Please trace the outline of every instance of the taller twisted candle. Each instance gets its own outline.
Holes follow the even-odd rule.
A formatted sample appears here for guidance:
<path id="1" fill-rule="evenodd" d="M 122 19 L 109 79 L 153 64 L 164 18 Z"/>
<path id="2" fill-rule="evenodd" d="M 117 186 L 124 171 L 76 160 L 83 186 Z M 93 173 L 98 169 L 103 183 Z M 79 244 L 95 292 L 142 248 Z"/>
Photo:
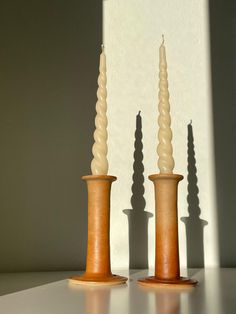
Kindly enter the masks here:
<path id="1" fill-rule="evenodd" d="M 173 173 L 174 164 L 174 160 L 172 155 L 173 151 L 171 142 L 172 138 L 172 132 L 170 127 L 171 123 L 170 111 L 169 96 L 167 74 L 167 66 L 165 49 L 164 42 L 164 36 L 163 41 L 160 47 L 159 52 L 159 106 L 158 104 L 159 114 L 158 120 L 159 130 L 158 135 L 159 143 L 157 147 L 157 152 L 159 157 L 158 160 L 158 166 L 160 170 L 160 173 L 165 173 L 169 174 Z"/>
<path id="2" fill-rule="evenodd" d="M 107 96 L 106 84 L 107 80 L 106 75 L 106 58 L 103 46 L 102 47 L 102 51 L 100 55 L 100 61 L 98 81 L 97 99 L 96 108 L 96 112 L 97 112 L 95 120 L 95 124 L 96 128 L 94 134 L 94 138 L 95 142 L 92 148 L 92 152 L 94 157 L 91 163 L 91 170 L 93 175 L 105 175 L 108 173 L 107 146 L 107 136 L 108 138 L 107 129 L 107 119 L 106 114 L 107 108 L 107 104 L 106 100 Z"/>

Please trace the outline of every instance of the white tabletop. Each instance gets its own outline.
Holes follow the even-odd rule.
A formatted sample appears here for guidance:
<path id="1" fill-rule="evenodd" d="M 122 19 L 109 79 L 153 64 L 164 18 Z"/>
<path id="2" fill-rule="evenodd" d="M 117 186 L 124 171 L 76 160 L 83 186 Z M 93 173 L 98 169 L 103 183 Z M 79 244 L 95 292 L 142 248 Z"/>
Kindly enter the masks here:
<path id="1" fill-rule="evenodd" d="M 135 314 L 147 314 L 151 313 L 176 314 L 182 313 L 191 314 L 195 313 L 198 314 L 204 313 L 211 314 L 227 313 L 232 314 L 236 313 L 236 269 L 213 269 L 189 270 L 188 274 L 198 280 L 199 284 L 196 288 L 183 290 L 177 289 L 151 289 L 139 286 L 137 283 L 138 278 L 146 276 L 149 272 L 144 270 L 118 271 L 112 273 L 128 276 L 129 280 L 126 285 L 107 287 L 92 287 L 69 284 L 67 278 L 74 274 L 78 274 L 78 272 L 52 272 L 9 274 L 0 274 L 0 314 L 77 314 L 81 313 L 90 314 L 106 314 L 110 313 Z M 152 270 L 148 274 L 153 275 Z M 183 271 L 181 275 L 187 275 Z"/>

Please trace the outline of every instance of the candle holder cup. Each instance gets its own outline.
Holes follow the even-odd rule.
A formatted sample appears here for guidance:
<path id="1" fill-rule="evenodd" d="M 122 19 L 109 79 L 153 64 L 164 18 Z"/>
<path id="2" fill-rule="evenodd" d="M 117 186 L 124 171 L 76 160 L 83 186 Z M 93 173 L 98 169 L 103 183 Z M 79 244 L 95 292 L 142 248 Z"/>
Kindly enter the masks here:
<path id="1" fill-rule="evenodd" d="M 139 279 L 138 281 L 140 285 L 157 287 L 161 286 L 182 287 L 191 287 L 197 284 L 196 280 L 180 276 L 178 239 L 178 224 L 177 201 L 177 197 L 178 183 L 183 179 L 183 175 L 173 174 L 155 174 L 148 177 L 154 183 L 155 195 L 155 222 L 156 228 L 155 261 L 155 275 L 150 277 Z"/>
<path id="2" fill-rule="evenodd" d="M 121 276 L 111 274 L 110 259 L 110 194 L 112 182 L 116 180 L 117 177 L 105 175 L 89 175 L 81 177 L 87 183 L 88 195 L 88 236 L 87 251 L 86 270 L 84 274 L 80 276 L 74 276 L 70 278 L 70 282 L 77 284 L 90 285 L 113 285 L 122 284 L 126 282 L 128 278 Z"/>

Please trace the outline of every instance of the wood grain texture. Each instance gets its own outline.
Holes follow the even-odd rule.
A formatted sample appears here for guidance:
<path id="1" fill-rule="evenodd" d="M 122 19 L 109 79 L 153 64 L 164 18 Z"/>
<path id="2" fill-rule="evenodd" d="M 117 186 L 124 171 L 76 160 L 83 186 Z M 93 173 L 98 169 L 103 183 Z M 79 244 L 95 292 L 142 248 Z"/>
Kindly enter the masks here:
<path id="1" fill-rule="evenodd" d="M 196 285 L 197 283 L 198 282 L 194 279 L 190 279 L 185 277 L 180 277 L 175 279 L 169 280 L 160 279 L 154 276 L 149 276 L 151 277 L 142 278 L 138 280 L 138 283 L 143 286 L 158 288 L 166 287 L 171 288 L 181 288 L 179 289 L 186 288 L 190 288 Z"/>
<path id="2" fill-rule="evenodd" d="M 69 279 L 70 283 L 76 284 L 78 285 L 97 286 L 105 286 L 118 285 L 126 283 L 127 279 L 127 277 L 115 275 L 105 276 L 98 277 L 96 276 L 86 276 L 86 274 L 82 276 L 76 276 L 72 277 Z"/>
<path id="3" fill-rule="evenodd" d="M 112 182 L 116 180 L 117 177 L 105 175 L 88 175 L 81 178 L 86 181 L 88 192 L 88 234 L 87 251 L 86 270 L 83 276 L 78 276 L 72 277 L 70 281 L 74 283 L 81 284 L 111 285 L 123 283 L 127 280 L 127 278 L 111 274 L 110 259 L 110 194 Z"/>
<path id="4" fill-rule="evenodd" d="M 155 275 L 151 277 L 140 279 L 139 283 L 143 285 L 183 285 L 187 286 L 195 285 L 196 282 L 187 278 L 180 277 L 178 234 L 178 218 L 177 205 L 178 183 L 183 179 L 183 175 L 173 174 L 155 174 L 148 177 L 154 183 L 155 197 L 155 222 L 156 230 L 155 263 Z"/>

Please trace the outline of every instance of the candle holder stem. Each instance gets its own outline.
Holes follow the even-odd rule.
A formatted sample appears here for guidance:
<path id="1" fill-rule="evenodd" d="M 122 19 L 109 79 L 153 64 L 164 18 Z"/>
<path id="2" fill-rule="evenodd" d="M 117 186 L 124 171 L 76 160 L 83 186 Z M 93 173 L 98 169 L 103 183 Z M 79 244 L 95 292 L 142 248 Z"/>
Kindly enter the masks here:
<path id="1" fill-rule="evenodd" d="M 155 216 L 156 214 L 155 222 L 156 226 L 155 269 L 155 275 L 150 277 L 144 278 L 138 281 L 141 285 L 156 286 L 164 285 L 189 286 L 193 286 L 197 284 L 196 280 L 183 277 L 180 276 L 179 258 L 178 239 L 178 224 L 177 201 L 177 197 L 178 183 L 183 179 L 183 175 L 173 174 L 155 174 L 148 177 L 154 183 L 155 195 Z"/>
<path id="2" fill-rule="evenodd" d="M 117 177 L 105 175 L 88 175 L 81 178 L 86 181 L 88 192 L 88 238 L 87 249 L 86 272 L 81 276 L 77 276 L 70 278 L 70 281 L 76 284 L 99 285 L 115 285 L 125 283 L 128 278 L 111 274 L 110 259 L 110 194 L 112 182 L 116 180 Z"/>

